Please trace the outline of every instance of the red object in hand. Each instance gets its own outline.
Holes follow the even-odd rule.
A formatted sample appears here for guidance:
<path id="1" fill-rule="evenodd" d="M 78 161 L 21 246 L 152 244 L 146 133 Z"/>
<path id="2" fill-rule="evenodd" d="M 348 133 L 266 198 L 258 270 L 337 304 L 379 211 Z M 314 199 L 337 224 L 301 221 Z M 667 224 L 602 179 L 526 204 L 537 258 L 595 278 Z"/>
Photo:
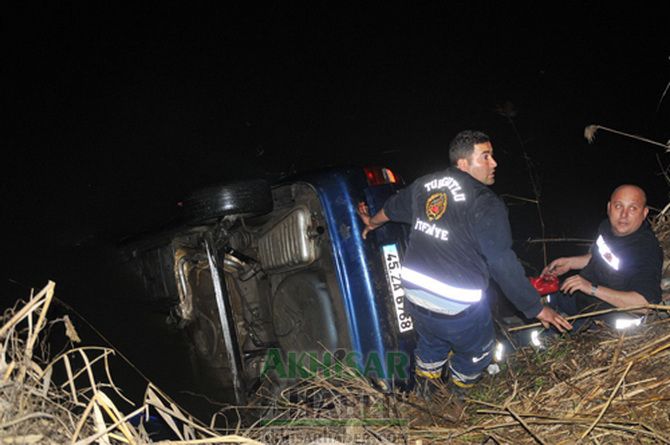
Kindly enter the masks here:
<path id="1" fill-rule="evenodd" d="M 559 281 L 557 277 L 539 276 L 541 277 L 528 277 L 531 284 L 541 295 L 545 295 L 550 293 L 557 292 L 559 288 Z"/>

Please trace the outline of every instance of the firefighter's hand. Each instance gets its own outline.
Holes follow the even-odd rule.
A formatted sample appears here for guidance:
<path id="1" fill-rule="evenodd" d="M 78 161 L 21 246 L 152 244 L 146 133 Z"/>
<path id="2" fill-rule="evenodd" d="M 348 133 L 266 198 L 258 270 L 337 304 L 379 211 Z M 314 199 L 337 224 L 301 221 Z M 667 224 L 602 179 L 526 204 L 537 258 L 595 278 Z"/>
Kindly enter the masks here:
<path id="1" fill-rule="evenodd" d="M 357 208 L 357 212 L 363 223 L 365 227 L 362 233 L 363 239 L 366 239 L 368 233 L 372 230 L 374 230 L 370 222 L 371 218 L 368 207 L 365 202 L 359 202 Z"/>
<path id="2" fill-rule="evenodd" d="M 577 291 L 580 291 L 588 295 L 591 293 L 592 283 L 584 278 L 580 275 L 573 275 L 565 280 L 562 285 L 560 289 L 563 293 L 572 294 Z"/>
<path id="3" fill-rule="evenodd" d="M 541 274 L 542 276 L 546 276 L 553 277 L 560 276 L 571 270 L 571 265 L 570 258 L 565 257 L 556 259 L 544 268 Z"/>
<path id="4" fill-rule="evenodd" d="M 562 333 L 566 331 L 572 329 L 572 325 L 564 318 L 551 308 L 545 305 L 542 310 L 536 317 L 547 330 L 550 326 L 554 326 L 558 331 Z"/>
<path id="5" fill-rule="evenodd" d="M 363 239 L 366 239 L 367 235 L 370 231 L 374 230 L 381 226 L 390 220 L 386 214 L 383 208 L 376 214 L 374 216 L 370 216 L 368 207 L 365 202 L 359 202 L 357 208 L 357 212 L 363 223 L 365 227 L 362 233 Z"/>

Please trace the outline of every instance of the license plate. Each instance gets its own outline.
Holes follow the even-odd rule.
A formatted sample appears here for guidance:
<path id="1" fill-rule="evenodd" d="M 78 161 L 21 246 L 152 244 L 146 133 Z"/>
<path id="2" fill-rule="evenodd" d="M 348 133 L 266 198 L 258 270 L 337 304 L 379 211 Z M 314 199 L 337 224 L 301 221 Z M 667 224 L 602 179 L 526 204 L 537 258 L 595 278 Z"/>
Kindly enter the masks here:
<path id="1" fill-rule="evenodd" d="M 400 260 L 396 244 L 383 245 L 384 264 L 393 300 L 398 328 L 401 333 L 407 332 L 413 330 L 413 323 L 411 318 L 404 308 L 404 298 L 405 292 L 401 285 L 400 273 L 401 271 Z"/>

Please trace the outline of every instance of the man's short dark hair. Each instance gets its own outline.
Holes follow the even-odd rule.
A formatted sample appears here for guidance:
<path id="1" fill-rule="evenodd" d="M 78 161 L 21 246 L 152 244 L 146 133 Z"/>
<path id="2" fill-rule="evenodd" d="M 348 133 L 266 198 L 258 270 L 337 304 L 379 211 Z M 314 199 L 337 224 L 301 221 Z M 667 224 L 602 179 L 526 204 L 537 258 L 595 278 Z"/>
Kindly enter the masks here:
<path id="1" fill-rule="evenodd" d="M 490 138 L 483 132 L 470 130 L 465 130 L 460 132 L 454 137 L 449 146 L 449 157 L 452 165 L 456 165 L 459 159 L 468 159 L 474 150 L 474 145 L 483 143 L 490 142 Z"/>

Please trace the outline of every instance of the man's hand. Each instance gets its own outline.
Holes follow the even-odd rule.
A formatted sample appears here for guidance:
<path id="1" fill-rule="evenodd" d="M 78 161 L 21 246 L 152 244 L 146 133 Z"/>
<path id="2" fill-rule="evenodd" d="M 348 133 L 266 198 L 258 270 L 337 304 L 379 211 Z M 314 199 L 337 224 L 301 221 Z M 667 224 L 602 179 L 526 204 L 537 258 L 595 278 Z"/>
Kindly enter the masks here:
<path id="1" fill-rule="evenodd" d="M 365 226 L 362 235 L 363 239 L 366 239 L 367 235 L 370 231 L 374 230 L 391 220 L 385 213 L 383 208 L 373 216 L 370 216 L 368 207 L 365 202 L 359 202 L 357 206 L 357 212 L 362 221 Z"/>
<path id="2" fill-rule="evenodd" d="M 577 291 L 580 291 L 590 296 L 592 289 L 592 283 L 584 278 L 580 275 L 573 275 L 565 280 L 561 286 L 560 290 L 565 293 L 572 294 Z"/>
<path id="3" fill-rule="evenodd" d="M 552 324 L 559 332 L 563 333 L 566 330 L 571 330 L 572 326 L 569 322 L 555 311 L 548 306 L 544 306 L 542 310 L 536 317 L 547 330 Z"/>
<path id="4" fill-rule="evenodd" d="M 357 208 L 357 212 L 363 223 L 365 227 L 362 233 L 363 239 L 366 239 L 368 233 L 372 230 L 374 230 L 370 222 L 371 218 L 368 207 L 365 202 L 359 202 Z"/>
<path id="5" fill-rule="evenodd" d="M 543 276 L 548 276 L 555 277 L 560 276 L 571 270 L 581 270 L 587 265 L 591 258 L 591 253 L 579 256 L 563 257 L 553 260 L 548 266 L 544 268 L 541 274 Z"/>
<path id="6" fill-rule="evenodd" d="M 569 257 L 563 257 L 554 260 L 542 270 L 541 276 L 546 276 L 555 277 L 560 276 L 571 270 L 571 261 Z"/>

